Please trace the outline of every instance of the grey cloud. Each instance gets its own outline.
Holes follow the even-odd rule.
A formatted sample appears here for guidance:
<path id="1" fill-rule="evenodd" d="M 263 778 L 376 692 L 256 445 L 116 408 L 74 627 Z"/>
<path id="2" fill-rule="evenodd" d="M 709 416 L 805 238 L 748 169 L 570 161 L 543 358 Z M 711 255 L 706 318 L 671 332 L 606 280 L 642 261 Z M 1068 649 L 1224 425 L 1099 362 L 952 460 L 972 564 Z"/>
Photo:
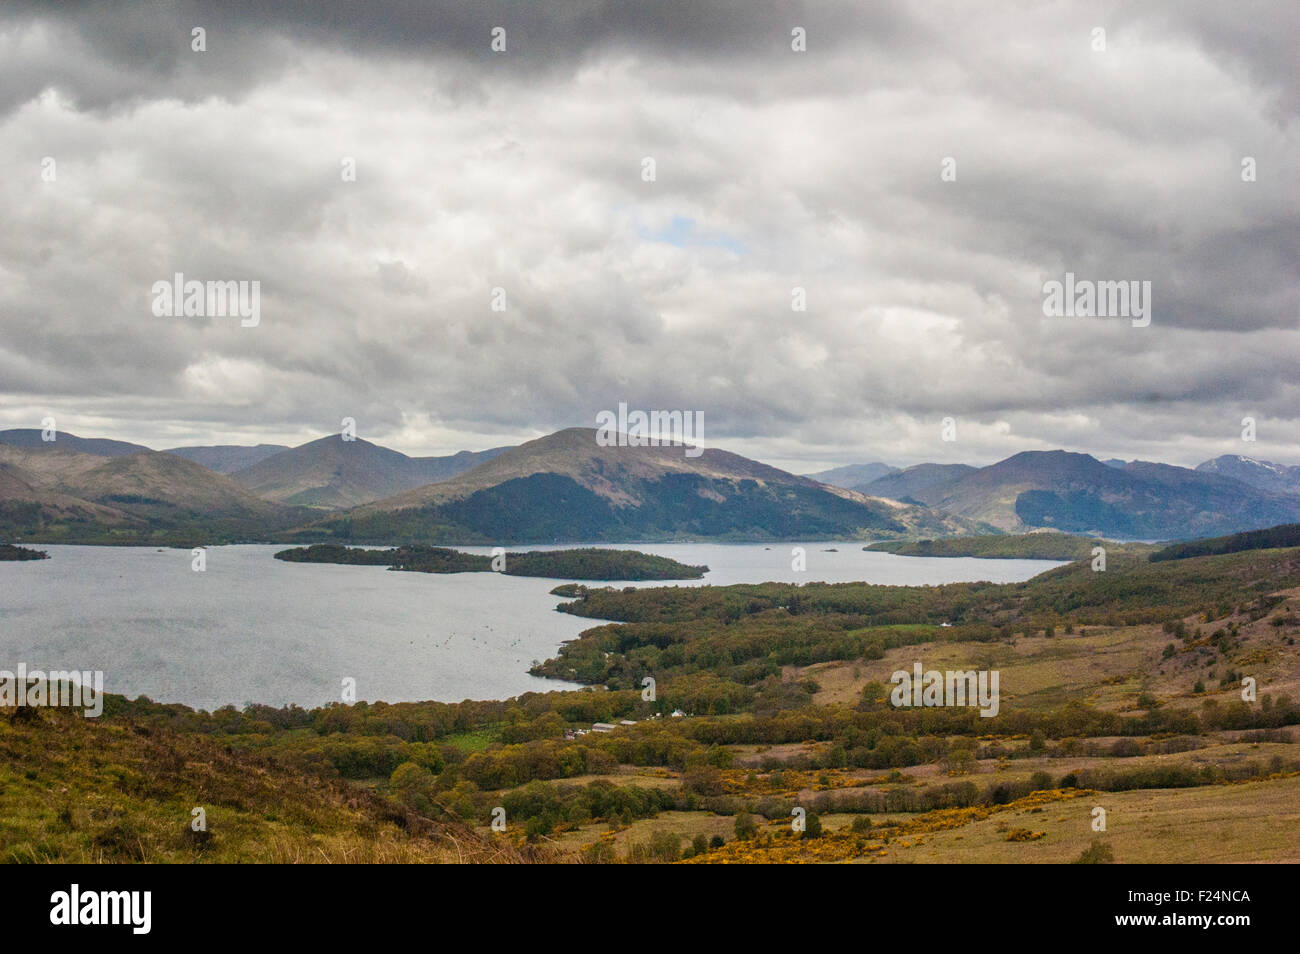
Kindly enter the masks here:
<path id="1" fill-rule="evenodd" d="M 422 453 L 490 445 L 580 423 L 617 404 L 704 410 L 708 441 L 783 459 L 989 460 L 1033 446 L 1191 461 L 1223 452 L 1244 412 L 1262 416 L 1260 456 L 1295 460 L 1300 444 L 1296 406 L 1298 205 L 1294 81 L 1279 38 L 1295 15 L 1272 3 L 1229 16 L 1213 5 L 1025 6 L 695 3 L 661 5 L 265 4 L 9 4 L 0 15 L 0 164 L 0 211 L 9 227 L 0 236 L 0 426 L 28 425 L 48 407 L 78 423 L 64 428 L 165 444 L 312 438 L 354 415 L 367 436 Z M 1069 270 L 1084 278 L 1152 280 L 1156 317 L 1146 330 L 1116 320 L 1044 318 L 1041 283 Z M 152 317 L 147 290 L 177 270 L 190 277 L 262 280 L 263 324 Z M 951 413 L 964 424 L 958 446 L 937 442 L 938 420 Z M 498 21 L 509 30 L 510 54 L 493 58 L 486 31 Z M 1088 50 L 1088 30 L 1099 15 L 1111 42 L 1106 55 Z M 189 26 L 208 28 L 209 53 L 189 53 Z M 809 53 L 790 53 L 790 25 L 809 28 Z M 39 181 L 40 157 L 58 158 L 58 181 Z M 1258 182 L 1240 180 L 1241 156 L 1258 158 Z M 939 181 L 942 157 L 957 158 L 957 182 Z M 790 311 L 794 285 L 807 288 L 809 311 Z M 508 311 L 490 311 L 492 287 L 507 289 Z M 357 160 L 357 182 L 340 181 L 342 158 Z M 638 174 L 647 154 L 659 165 L 654 184 Z"/>

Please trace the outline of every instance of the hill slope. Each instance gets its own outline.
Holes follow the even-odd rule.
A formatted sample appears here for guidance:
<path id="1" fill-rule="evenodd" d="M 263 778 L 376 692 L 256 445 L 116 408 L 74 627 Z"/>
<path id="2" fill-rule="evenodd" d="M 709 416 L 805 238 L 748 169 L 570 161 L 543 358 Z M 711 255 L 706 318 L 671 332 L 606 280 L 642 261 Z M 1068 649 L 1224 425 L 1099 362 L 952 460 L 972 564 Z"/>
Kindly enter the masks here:
<path id="1" fill-rule="evenodd" d="M 953 533 L 969 530 L 970 522 L 938 516 L 923 509 L 826 485 L 721 450 L 711 449 L 692 459 L 679 447 L 601 447 L 592 428 L 570 428 L 513 448 L 459 476 L 371 503 L 307 529 L 304 533 L 357 541 L 494 543 L 604 541 L 711 537 L 729 539 L 788 539 L 859 535 L 887 536 L 911 532 Z"/>
<path id="2" fill-rule="evenodd" d="M 1187 559 L 1196 557 L 1234 553 L 1251 550 L 1300 547 L 1300 524 L 1290 524 L 1214 538 L 1202 539 L 1161 548 L 1150 555 L 1151 562 Z"/>
<path id="3" fill-rule="evenodd" d="M 414 458 L 364 440 L 345 441 L 337 434 L 280 452 L 232 473 L 232 478 L 251 492 L 267 500 L 290 504 L 332 509 L 353 507 L 455 476 L 501 453 L 505 447 L 475 453 L 466 451 L 445 457 Z"/>
<path id="4" fill-rule="evenodd" d="M 163 453 L 173 454 L 193 461 L 217 473 L 230 474 L 251 466 L 271 456 L 290 449 L 287 445 L 267 444 L 250 445 L 216 445 L 188 446 L 165 449 Z"/>
<path id="5" fill-rule="evenodd" d="M 117 509 L 99 505 L 47 488 L 38 490 L 36 477 L 7 458 L 29 453 L 17 449 L 0 447 L 0 539 L 57 539 L 59 535 L 75 539 L 87 534 L 100 534 L 118 529 L 143 529 L 144 522 Z"/>
<path id="6" fill-rule="evenodd" d="M 0 859 L 10 862 L 120 863 L 477 862 L 526 861 L 540 853 L 489 837 L 454 819 L 433 820 L 374 790 L 333 777 L 317 763 L 283 764 L 253 752 L 235 750 L 223 736 L 170 728 L 170 721 L 183 722 L 186 710 L 108 697 L 105 710 L 125 710 L 130 714 L 85 718 L 62 709 L 25 709 L 25 718 L 1 716 L 5 742 L 0 757 L 0 811 L 6 820 L 0 835 Z M 186 824 L 196 803 L 205 807 L 206 829 L 196 833 Z"/>
<path id="7" fill-rule="evenodd" d="M 108 537 L 126 542 L 145 542 L 170 532 L 214 534 L 218 536 L 258 536 L 302 519 L 295 510 L 256 498 L 233 481 L 182 457 L 150 451 L 123 456 L 106 457 L 63 450 L 35 450 L 0 444 L 0 526 L 13 536 L 52 541 Z"/>

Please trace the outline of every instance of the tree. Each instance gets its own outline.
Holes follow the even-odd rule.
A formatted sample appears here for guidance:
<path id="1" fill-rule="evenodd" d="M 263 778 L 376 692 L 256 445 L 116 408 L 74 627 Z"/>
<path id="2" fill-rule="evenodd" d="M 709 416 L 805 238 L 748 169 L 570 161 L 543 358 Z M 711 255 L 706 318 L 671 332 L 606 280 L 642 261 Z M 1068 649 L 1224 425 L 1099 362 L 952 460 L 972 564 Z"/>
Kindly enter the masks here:
<path id="1" fill-rule="evenodd" d="M 757 825 L 752 815 L 747 812 L 743 811 L 738 813 L 735 817 L 734 829 L 736 838 L 742 840 L 747 840 L 754 837 L 757 833 Z"/>
<path id="2" fill-rule="evenodd" d="M 430 797 L 434 781 L 432 773 L 421 765 L 408 761 L 401 764 L 395 769 L 390 777 L 390 790 L 399 801 L 423 814 L 432 815 L 436 811 Z"/>
<path id="3" fill-rule="evenodd" d="M 801 837 L 804 839 L 812 839 L 820 837 L 822 833 L 822 827 L 819 816 L 813 813 L 808 813 L 805 818 L 805 827 Z"/>

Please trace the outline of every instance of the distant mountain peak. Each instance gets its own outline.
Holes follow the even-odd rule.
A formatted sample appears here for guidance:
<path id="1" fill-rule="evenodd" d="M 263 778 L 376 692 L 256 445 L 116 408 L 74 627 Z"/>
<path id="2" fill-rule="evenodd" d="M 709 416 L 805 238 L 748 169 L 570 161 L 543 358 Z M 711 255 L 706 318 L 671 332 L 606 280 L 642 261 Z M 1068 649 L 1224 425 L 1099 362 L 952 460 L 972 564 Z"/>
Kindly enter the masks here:
<path id="1" fill-rule="evenodd" d="M 1202 463 L 1196 467 L 1196 471 L 1230 477 L 1256 488 L 1273 493 L 1293 495 L 1300 494 L 1300 467 L 1283 465 L 1239 454 L 1231 454 L 1218 457 Z"/>
<path id="2" fill-rule="evenodd" d="M 882 477 L 898 472 L 899 468 L 880 462 L 874 462 L 863 464 L 851 464 L 805 475 L 811 479 L 827 484 L 851 490 L 861 490 L 868 484 Z"/>

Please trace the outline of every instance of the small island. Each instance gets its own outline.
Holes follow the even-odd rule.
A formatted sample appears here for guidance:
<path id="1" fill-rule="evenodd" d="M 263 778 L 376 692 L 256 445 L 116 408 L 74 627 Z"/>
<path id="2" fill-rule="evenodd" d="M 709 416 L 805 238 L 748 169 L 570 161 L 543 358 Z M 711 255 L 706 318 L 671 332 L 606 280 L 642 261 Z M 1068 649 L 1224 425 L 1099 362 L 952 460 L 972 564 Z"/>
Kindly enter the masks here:
<path id="1" fill-rule="evenodd" d="M 887 541 L 870 544 L 862 549 L 873 552 L 885 552 L 903 556 L 946 557 L 969 557 L 989 559 L 1034 559 L 1072 561 L 1089 558 L 1095 546 L 1105 546 L 1108 551 L 1133 550 L 1136 545 L 1128 544 L 1123 545 L 1098 539 L 1055 532 L 1036 532 L 1038 533 L 977 535 L 910 541 Z"/>
<path id="2" fill-rule="evenodd" d="M 708 566 L 690 566 L 668 558 L 630 550 L 590 548 L 544 551 L 510 552 L 496 557 L 466 553 L 449 548 L 419 545 L 384 549 L 364 549 L 335 544 L 318 544 L 278 551 L 274 558 L 290 562 L 323 563 L 354 565 L 387 566 L 393 570 L 433 573 L 499 572 L 505 575 L 562 579 L 633 581 L 699 579 L 709 570 Z"/>
<path id="3" fill-rule="evenodd" d="M 28 561 L 49 559 L 48 553 L 10 544 L 0 544 L 0 561 Z"/>

